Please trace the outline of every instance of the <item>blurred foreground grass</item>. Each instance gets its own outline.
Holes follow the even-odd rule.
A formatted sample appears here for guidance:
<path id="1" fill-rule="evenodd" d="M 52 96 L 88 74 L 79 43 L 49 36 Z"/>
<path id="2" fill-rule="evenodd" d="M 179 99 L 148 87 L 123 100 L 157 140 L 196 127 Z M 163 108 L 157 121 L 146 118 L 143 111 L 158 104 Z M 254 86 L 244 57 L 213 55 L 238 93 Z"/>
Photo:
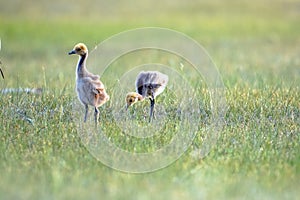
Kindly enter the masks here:
<path id="1" fill-rule="evenodd" d="M 10 95 L 0 95 L 0 153 L 0 199 L 7 199 L 175 199 L 295 199 L 299 196 L 300 164 L 299 129 L 300 125 L 299 80 L 300 71 L 299 44 L 300 40 L 299 13 L 299 1 L 259 1 L 255 2 L 239 1 L 240 3 L 224 1 L 214 1 L 198 3 L 164 2 L 159 9 L 153 9 L 152 1 L 135 2 L 138 6 L 132 6 L 132 1 L 110 4 L 100 7 L 98 3 L 92 8 L 90 0 L 83 4 L 70 4 L 65 1 L 49 6 L 49 2 L 32 3 L 26 1 L 26 5 L 0 2 L 0 34 L 2 45 L 0 56 L 6 79 L 1 81 L 0 87 L 41 87 L 46 91 L 41 95 L 14 94 Z M 68 57 L 67 52 L 79 41 L 85 42 L 90 48 L 112 35 L 129 29 L 146 26 L 156 26 L 170 28 L 186 33 L 203 45 L 217 65 L 227 90 L 226 95 L 228 110 L 224 119 L 225 125 L 216 144 L 206 158 L 200 159 L 194 155 L 201 143 L 201 133 L 197 136 L 186 154 L 169 167 L 152 173 L 135 175 L 118 172 L 105 166 L 92 157 L 82 144 L 76 130 L 72 115 L 72 101 L 76 100 L 74 92 L 75 57 Z M 205 95 L 199 101 L 209 110 L 209 95 Z M 110 109 L 109 104 L 100 109 L 104 111 Z M 165 95 L 166 102 L 172 96 Z M 107 128 L 114 128 L 112 123 Z"/>

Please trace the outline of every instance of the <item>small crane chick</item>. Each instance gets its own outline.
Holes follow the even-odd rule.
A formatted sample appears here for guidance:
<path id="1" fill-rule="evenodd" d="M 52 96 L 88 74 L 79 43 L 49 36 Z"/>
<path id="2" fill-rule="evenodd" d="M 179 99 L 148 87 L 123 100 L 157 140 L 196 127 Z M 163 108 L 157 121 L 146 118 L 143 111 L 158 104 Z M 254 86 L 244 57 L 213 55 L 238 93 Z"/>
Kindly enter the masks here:
<path id="1" fill-rule="evenodd" d="M 98 108 L 109 100 L 109 96 L 106 92 L 104 85 L 100 80 L 99 75 L 95 75 L 89 72 L 86 67 L 86 62 L 88 55 L 88 50 L 85 44 L 79 42 L 69 53 L 69 55 L 75 54 L 79 56 L 79 59 L 77 64 L 76 73 L 76 89 L 78 97 L 80 101 L 85 107 L 84 123 L 87 120 L 88 108 L 89 105 L 94 107 L 94 117 L 95 123 L 97 126 L 98 115 L 99 117 L 99 112 Z"/>
<path id="2" fill-rule="evenodd" d="M 156 71 L 143 71 L 138 74 L 135 84 L 136 86 L 136 92 L 129 92 L 126 96 L 126 109 L 135 103 L 139 101 L 143 101 L 145 98 L 149 98 L 150 102 L 150 113 L 149 122 L 151 122 L 151 119 L 152 121 L 156 95 L 157 96 L 163 92 L 168 82 L 168 76 L 160 72 Z"/>

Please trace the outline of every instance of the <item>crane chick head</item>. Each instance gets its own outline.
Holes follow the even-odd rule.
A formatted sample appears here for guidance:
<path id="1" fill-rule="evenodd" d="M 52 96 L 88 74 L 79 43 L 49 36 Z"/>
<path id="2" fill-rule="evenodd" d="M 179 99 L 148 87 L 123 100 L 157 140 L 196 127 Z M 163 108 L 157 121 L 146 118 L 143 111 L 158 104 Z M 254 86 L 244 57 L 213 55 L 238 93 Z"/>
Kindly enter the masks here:
<path id="1" fill-rule="evenodd" d="M 128 107 L 139 101 L 141 101 L 145 98 L 143 96 L 135 92 L 129 92 L 126 96 L 126 109 L 128 109 Z"/>
<path id="2" fill-rule="evenodd" d="M 72 49 L 69 53 L 69 55 L 76 54 L 80 56 L 86 55 L 88 51 L 88 50 L 85 44 L 81 43 L 79 43 L 75 45 L 73 49 L 73 51 Z"/>

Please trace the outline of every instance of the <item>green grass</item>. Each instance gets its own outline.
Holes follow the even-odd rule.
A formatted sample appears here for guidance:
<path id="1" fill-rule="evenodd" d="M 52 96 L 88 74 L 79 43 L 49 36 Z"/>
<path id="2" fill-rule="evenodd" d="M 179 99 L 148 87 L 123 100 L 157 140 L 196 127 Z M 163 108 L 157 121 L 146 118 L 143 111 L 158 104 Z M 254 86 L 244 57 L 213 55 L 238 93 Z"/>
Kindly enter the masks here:
<path id="1" fill-rule="evenodd" d="M 175 1 L 173 3 L 163 2 L 159 9 L 154 9 L 151 1 L 137 3 L 140 7 L 133 6 L 131 1 L 124 3 L 119 2 L 120 6 L 100 3 L 93 7 L 90 0 L 86 5 L 73 4 L 68 7 L 65 1 L 49 6 L 47 2 L 35 3 L 29 1 L 23 6 L 16 6 L 13 1 L 6 4 L 0 3 L 0 33 L 2 48 L 0 52 L 1 67 L 5 75 L 5 80 L 0 80 L 0 88 L 21 87 L 41 87 L 45 90 L 42 95 L 35 95 L 20 93 L 0 95 L 0 199 L 208 199 L 296 199 L 300 194 L 298 188 L 300 184 L 300 100 L 299 19 L 299 1 L 257 1 L 256 3 L 245 1 L 237 3 L 217 0 L 198 3 Z M 224 125 L 215 144 L 208 155 L 201 160 L 195 154 L 203 143 L 211 115 L 210 100 L 205 85 L 196 86 L 200 88 L 194 96 L 198 98 L 200 110 L 199 130 L 191 146 L 183 156 L 171 165 L 155 172 L 142 174 L 133 174 L 116 171 L 104 165 L 93 157 L 83 144 L 76 128 L 73 112 L 74 102 L 78 102 L 74 89 L 75 82 L 74 72 L 77 58 L 68 56 L 67 52 L 79 41 L 85 42 L 90 48 L 114 34 L 133 28 L 148 26 L 159 26 L 178 30 L 192 37 L 205 47 L 218 67 L 226 88 L 225 92 L 228 109 L 223 119 Z M 113 103 L 110 102 L 100 108 L 103 127 L 109 131 L 109 138 L 117 144 L 132 152 L 151 151 L 169 142 L 174 126 L 164 127 L 165 135 L 156 136 L 152 139 L 141 140 L 126 136 L 119 131 L 112 119 Z M 176 94 L 170 88 L 158 100 L 159 104 L 175 110 L 180 100 L 175 98 Z M 138 122 L 143 126 L 142 110 L 147 111 L 149 104 L 136 105 L 136 114 Z M 170 58 L 162 61 L 173 66 L 178 60 Z M 177 123 L 176 116 L 170 116 L 168 124 Z M 112 70 L 105 73 L 114 75 L 122 72 Z M 109 85 L 112 83 L 107 76 L 102 80 Z M 112 89 L 108 89 L 109 94 L 113 94 Z M 87 15 L 85 9 L 90 11 Z"/>

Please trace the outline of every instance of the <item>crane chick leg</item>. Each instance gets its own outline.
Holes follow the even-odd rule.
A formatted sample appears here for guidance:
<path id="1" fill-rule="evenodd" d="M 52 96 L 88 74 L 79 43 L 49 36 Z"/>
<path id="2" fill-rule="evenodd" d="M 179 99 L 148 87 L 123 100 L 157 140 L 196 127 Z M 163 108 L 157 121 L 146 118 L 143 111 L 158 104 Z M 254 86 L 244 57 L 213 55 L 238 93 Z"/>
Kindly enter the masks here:
<path id="1" fill-rule="evenodd" d="M 86 122 L 88 113 L 88 106 L 89 105 L 85 104 L 85 109 L 84 122 Z"/>
<path id="2" fill-rule="evenodd" d="M 99 114 L 99 111 L 97 107 L 95 107 L 95 111 L 94 116 L 95 124 L 97 125 L 98 118 Z"/>
<path id="3" fill-rule="evenodd" d="M 0 69 L 1 75 L 4 80 L 4 75 L 1 68 Z"/>
<path id="4" fill-rule="evenodd" d="M 154 99 L 150 99 L 150 104 L 151 102 L 150 109 L 150 115 L 149 122 L 151 122 L 153 117 L 153 113 L 154 109 L 155 101 Z"/>

